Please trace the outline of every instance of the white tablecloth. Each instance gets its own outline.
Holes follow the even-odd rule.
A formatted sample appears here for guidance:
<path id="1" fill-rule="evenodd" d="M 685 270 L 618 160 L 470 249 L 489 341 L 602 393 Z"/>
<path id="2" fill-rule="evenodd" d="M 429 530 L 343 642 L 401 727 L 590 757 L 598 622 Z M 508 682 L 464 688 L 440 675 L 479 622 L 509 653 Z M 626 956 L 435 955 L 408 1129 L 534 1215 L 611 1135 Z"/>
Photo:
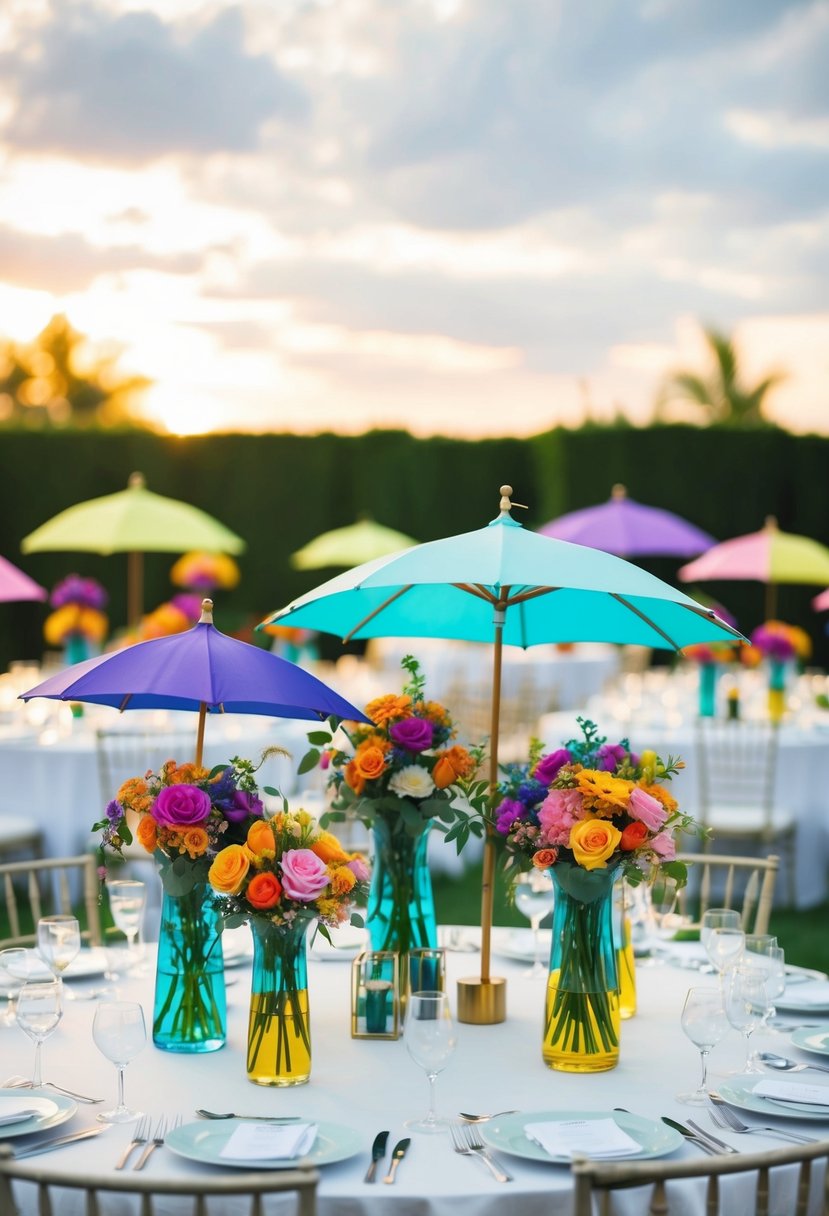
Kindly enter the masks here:
<path id="1" fill-rule="evenodd" d="M 479 1162 L 455 1155 L 447 1135 L 429 1136 L 406 1132 L 403 1120 L 426 1112 L 427 1084 L 422 1072 L 409 1058 L 403 1041 L 351 1040 L 349 1033 L 349 965 L 344 962 L 309 962 L 313 1052 L 312 1078 L 307 1086 L 281 1090 L 259 1088 L 247 1082 L 244 1063 L 249 977 L 246 967 L 227 973 L 238 981 L 229 989 L 228 1045 L 218 1053 L 191 1056 L 163 1053 L 149 1045 L 127 1070 L 127 1101 L 154 1116 L 178 1114 L 192 1122 L 196 1107 L 264 1114 L 291 1114 L 348 1125 L 358 1131 L 365 1150 L 347 1161 L 323 1167 L 319 1195 L 319 1216 L 500 1216 L 506 1201 L 511 1216 L 570 1216 L 571 1190 L 568 1168 L 502 1155 L 515 1181 L 498 1185 Z M 699 1053 L 680 1031 L 680 1009 L 689 985 L 717 983 L 714 979 L 671 967 L 639 968 L 639 1013 L 623 1025 L 620 1065 L 614 1070 L 590 1076 L 549 1072 L 539 1056 L 545 981 L 525 979 L 526 964 L 496 958 L 493 973 L 508 976 L 508 1021 L 498 1026 L 459 1025 L 457 1050 L 437 1084 L 438 1112 L 520 1110 L 527 1113 L 556 1110 L 610 1111 L 617 1105 L 654 1120 L 664 1114 L 684 1122 L 690 1116 L 713 1128 L 706 1113 L 677 1103 L 676 1092 L 697 1086 Z M 94 1001 L 67 1002 L 63 1021 L 44 1047 L 44 1077 L 110 1101 L 115 1097 L 115 1069 L 96 1051 L 91 1038 Z M 100 1174 L 110 1170 L 131 1136 L 131 1126 L 118 1126 L 94 1140 L 39 1157 L 40 1169 Z M 413 1140 L 394 1187 L 363 1182 L 372 1141 L 380 1129 L 389 1129 L 389 1150 L 405 1134 Z M 30 1065 L 33 1046 L 16 1027 L 0 1027 L 0 1052 L 5 1068 L 0 1080 Z M 157 1177 L 195 1177 L 210 1168 L 158 1149 L 146 1170 Z M 743 1063 L 745 1047 L 735 1030 L 712 1052 L 712 1082 Z M 734 1178 L 723 1183 L 729 1216 L 748 1216 L 747 1182 Z M 477 954 L 449 954 L 449 995 L 454 1009 L 456 978 L 477 973 Z M 152 980 L 130 980 L 121 995 L 142 1001 L 149 1020 L 152 1006 Z M 704 1210 L 703 1183 L 683 1183 L 687 1216 L 701 1216 Z M 757 1135 L 746 1141 L 722 1131 L 718 1134 L 746 1152 L 779 1146 L 780 1142 Z M 72 1130 L 93 1124 L 96 1107 L 83 1107 L 62 1130 Z M 640 1216 L 641 1196 L 624 1195 L 621 1210 L 628 1216 Z M 793 1208 L 793 1190 L 773 1207 L 774 1216 L 787 1216 Z M 794 1125 L 815 1137 L 829 1133 L 828 1122 Z M 31 1194 L 24 1197 L 20 1216 L 35 1216 Z M 79 1205 L 66 1201 L 60 1216 L 79 1216 Z M 691 1158 L 699 1151 L 684 1143 L 676 1155 Z M 112 1213 L 135 1212 L 113 1200 Z M 220 1209 L 227 1216 L 236 1211 L 229 1202 Z"/>

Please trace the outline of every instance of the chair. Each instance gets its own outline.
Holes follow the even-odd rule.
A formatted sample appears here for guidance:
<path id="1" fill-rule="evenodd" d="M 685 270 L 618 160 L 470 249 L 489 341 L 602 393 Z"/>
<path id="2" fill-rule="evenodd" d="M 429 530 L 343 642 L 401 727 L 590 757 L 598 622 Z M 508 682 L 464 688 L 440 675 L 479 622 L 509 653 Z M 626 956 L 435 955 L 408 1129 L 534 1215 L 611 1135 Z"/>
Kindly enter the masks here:
<path id="1" fill-rule="evenodd" d="M 784 853 L 787 869 L 787 892 L 790 905 L 795 902 L 795 875 L 794 868 L 796 821 L 793 812 L 775 804 L 775 787 L 780 728 L 773 722 L 745 720 L 730 721 L 702 718 L 698 720 L 696 741 L 699 778 L 700 822 L 710 830 L 712 840 L 737 840 Z M 707 850 L 712 841 L 706 840 L 702 847 Z"/>
<path id="2" fill-rule="evenodd" d="M 2 885 L 5 910 L 8 919 L 9 935 L 0 946 L 31 946 L 37 943 L 36 925 L 39 917 L 52 913 L 72 913 L 74 899 L 81 893 L 86 915 L 87 927 L 82 932 L 82 939 L 95 946 L 102 944 L 99 890 L 96 861 L 92 853 L 68 858 L 33 859 L 0 864 L 0 881 Z M 35 928 L 33 932 L 23 932 L 21 914 L 23 904 L 27 905 Z"/>
<path id="3" fill-rule="evenodd" d="M 133 776 L 142 776 L 149 770 L 156 770 L 168 759 L 172 758 L 182 763 L 193 758 L 195 743 L 195 729 L 171 734 L 156 731 L 116 729 L 112 730 L 98 729 L 95 734 L 102 807 L 106 806 L 126 779 Z"/>
<path id="4" fill-rule="evenodd" d="M 84 1212 L 104 1214 L 107 1210 L 105 1196 L 111 1194 L 141 1196 L 141 1216 L 164 1216 L 172 1210 L 170 1196 L 191 1200 L 188 1215 L 200 1216 L 225 1211 L 224 1197 L 236 1196 L 250 1200 L 246 1206 L 232 1209 L 253 1216 L 262 1216 L 264 1210 L 263 1197 L 270 1194 L 295 1192 L 297 1196 L 296 1216 L 315 1216 L 319 1174 L 312 1168 L 255 1172 L 232 1171 L 230 1175 L 205 1174 L 201 1177 L 183 1177 L 161 1181 L 148 1175 L 131 1173 L 119 1176 L 113 1173 L 98 1177 L 80 1177 L 75 1173 L 51 1171 L 46 1180 L 41 1162 L 16 1161 L 9 1145 L 0 1145 L 0 1211 L 6 1216 L 17 1216 L 21 1209 L 15 1205 L 13 1182 L 26 1183 L 36 1187 L 39 1216 L 53 1216 L 66 1206 L 68 1197 L 58 1193 L 59 1188 L 81 1193 L 85 1200 Z M 208 1200 L 218 1196 L 216 1204 L 208 1206 Z M 189 1209 L 183 1206 L 173 1210 L 187 1213 Z"/>
<path id="5" fill-rule="evenodd" d="M 787 1216 L 805 1216 L 808 1210 L 815 1216 L 826 1216 L 829 1211 L 829 1167 L 819 1190 L 812 1186 L 812 1163 L 829 1157 L 829 1139 L 814 1143 L 758 1152 L 679 1161 L 605 1162 L 576 1159 L 571 1166 L 575 1192 L 574 1216 L 593 1216 L 595 1199 L 599 1216 L 612 1216 L 614 1191 L 651 1186 L 650 1201 L 646 1208 L 644 1199 L 635 1209 L 644 1216 L 669 1216 L 675 1211 L 684 1213 L 689 1210 L 687 1203 L 673 1206 L 668 1183 L 675 1180 L 707 1178 L 705 1216 L 717 1216 L 738 1206 L 740 1211 L 751 1211 L 759 1216 L 785 1212 Z M 754 1172 L 754 1201 L 751 1207 L 745 1202 L 735 1205 L 731 1189 L 719 1186 L 722 1176 Z M 793 1170 L 783 1171 L 785 1166 L 799 1166 L 796 1179 Z"/>
<path id="6" fill-rule="evenodd" d="M 696 910 L 696 924 L 700 923 L 706 909 L 712 906 L 731 908 L 739 907 L 743 927 L 747 933 L 767 934 L 779 861 L 778 856 L 772 854 L 765 858 L 757 858 L 691 853 L 679 853 L 676 858 L 692 867 L 689 877 L 698 880 L 683 889 L 680 895 L 680 909 L 685 915 L 693 902 Z"/>

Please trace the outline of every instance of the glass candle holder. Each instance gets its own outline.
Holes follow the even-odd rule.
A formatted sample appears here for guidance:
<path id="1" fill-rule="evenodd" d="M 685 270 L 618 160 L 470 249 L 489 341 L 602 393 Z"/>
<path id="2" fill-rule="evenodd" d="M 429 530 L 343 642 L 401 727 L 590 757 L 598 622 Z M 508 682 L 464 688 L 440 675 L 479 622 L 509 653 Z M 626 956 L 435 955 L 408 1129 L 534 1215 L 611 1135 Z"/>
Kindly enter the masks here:
<path id="1" fill-rule="evenodd" d="M 364 951 L 357 956 L 352 965 L 351 1016 L 351 1036 L 357 1038 L 398 1039 L 400 1032 L 399 969 L 398 953 L 391 951 Z"/>
<path id="2" fill-rule="evenodd" d="M 444 992 L 446 988 L 446 949 L 424 947 L 408 950 L 408 965 L 409 979 L 408 990 L 410 994 L 417 992 Z"/>

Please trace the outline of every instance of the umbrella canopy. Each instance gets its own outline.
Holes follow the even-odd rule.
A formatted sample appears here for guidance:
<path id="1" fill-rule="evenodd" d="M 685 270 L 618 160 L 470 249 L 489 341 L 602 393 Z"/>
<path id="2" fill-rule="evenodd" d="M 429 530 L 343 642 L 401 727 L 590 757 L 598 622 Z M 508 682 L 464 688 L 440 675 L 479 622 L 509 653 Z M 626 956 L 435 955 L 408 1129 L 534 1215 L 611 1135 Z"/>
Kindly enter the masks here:
<path id="1" fill-rule="evenodd" d="M 368 721 L 361 712 L 311 674 L 268 651 L 232 638 L 215 629 L 212 619 L 212 602 L 204 599 L 201 620 L 186 632 L 151 640 L 69 667 L 21 695 L 22 700 L 41 697 L 111 706 L 120 710 L 161 708 L 199 711 L 196 763 L 201 763 L 205 714 L 229 712 L 321 721 L 332 715 L 342 719 Z"/>
<path id="2" fill-rule="evenodd" d="M 679 516 L 666 510 L 642 504 L 628 497 L 625 486 L 618 484 L 613 487 L 611 498 L 603 504 L 568 513 L 544 525 L 539 531 L 542 535 L 599 549 L 622 557 L 651 556 L 690 557 L 703 552 L 716 543 L 714 538 Z"/>
<path id="3" fill-rule="evenodd" d="M 820 611 L 829 610 L 829 587 L 812 600 L 812 606 L 815 611 Z"/>
<path id="4" fill-rule="evenodd" d="M 108 555 L 118 552 L 130 553 L 129 576 L 129 624 L 136 624 L 141 614 L 143 572 L 140 554 L 153 551 L 183 553 L 189 549 L 240 554 L 245 548 L 245 542 L 222 524 L 204 512 L 186 503 L 164 497 L 147 490 L 143 474 L 135 473 L 130 476 L 127 490 L 87 501 L 64 510 L 22 539 L 22 552 L 63 551 L 85 551 Z"/>
<path id="5" fill-rule="evenodd" d="M 775 615 L 775 585 L 781 583 L 813 584 L 820 585 L 829 582 L 829 549 L 811 538 L 781 531 L 773 517 L 768 517 L 763 530 L 724 541 L 678 571 L 683 582 L 714 580 L 756 580 L 768 585 L 766 610 L 768 618 Z"/>
<path id="6" fill-rule="evenodd" d="M 346 640 L 384 636 L 443 637 L 494 643 L 489 782 L 494 790 L 498 776 L 498 740 L 502 643 L 527 646 L 550 641 L 610 641 L 677 649 L 692 642 L 713 641 L 741 636 L 692 599 L 644 571 L 612 555 L 529 532 L 510 516 L 512 488 L 501 486 L 500 515 L 483 529 L 419 545 L 400 554 L 370 562 L 333 578 L 269 617 L 261 626 L 280 622 L 338 634 Z M 504 996 L 493 996 L 489 971 L 495 844 L 491 831 L 485 845 L 482 908 L 481 978 L 476 988 L 459 998 L 459 1016 L 466 1021 L 501 1021 L 505 1015 Z"/>
<path id="7" fill-rule="evenodd" d="M 352 567 L 377 558 L 386 556 L 417 544 L 417 540 L 367 518 L 362 518 L 352 525 L 332 530 L 319 535 L 291 556 L 291 564 L 298 569 L 316 569 L 330 567 Z"/>
<path id="8" fill-rule="evenodd" d="M 23 601 L 44 601 L 47 597 L 47 591 L 9 561 L 0 556 L 0 602 Z"/>

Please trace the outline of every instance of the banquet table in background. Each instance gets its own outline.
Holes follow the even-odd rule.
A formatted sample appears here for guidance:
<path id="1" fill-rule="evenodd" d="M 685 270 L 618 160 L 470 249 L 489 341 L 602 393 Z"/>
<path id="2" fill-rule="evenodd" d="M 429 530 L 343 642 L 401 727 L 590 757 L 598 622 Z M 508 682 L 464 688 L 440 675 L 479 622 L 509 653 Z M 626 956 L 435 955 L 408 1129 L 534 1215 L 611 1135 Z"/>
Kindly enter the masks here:
<path id="1" fill-rule="evenodd" d="M 290 1114 L 349 1126 L 357 1132 L 364 1151 L 347 1160 L 322 1167 L 318 1203 L 320 1216 L 502 1216 L 506 1199 L 511 1216 L 571 1216 L 572 1190 L 568 1167 L 500 1154 L 515 1180 L 497 1184 L 478 1161 L 454 1154 L 449 1137 L 407 1133 L 403 1121 L 426 1111 L 427 1085 L 423 1072 L 410 1060 L 403 1041 L 368 1041 L 349 1038 L 349 961 L 318 961 L 312 950 L 309 973 L 313 1060 L 310 1084 L 281 1091 L 254 1087 L 244 1077 L 250 971 L 243 965 L 227 974 L 238 981 L 228 988 L 228 1043 L 219 1053 L 175 1056 L 148 1046 L 126 1071 L 127 1101 L 154 1117 L 181 1115 L 185 1122 L 194 1121 L 196 1107 L 256 1114 Z M 680 1011 L 686 990 L 693 983 L 716 984 L 715 978 L 669 966 L 639 968 L 639 1013 L 623 1024 L 620 1064 L 610 1072 L 580 1076 L 549 1071 L 541 1062 L 540 1047 L 545 981 L 525 978 L 527 963 L 495 956 L 496 972 L 508 977 L 508 1019 L 495 1026 L 458 1025 L 457 1049 L 437 1083 L 438 1112 L 454 1116 L 459 1111 L 608 1112 L 619 1106 L 656 1121 L 663 1114 L 685 1122 L 691 1111 L 676 1101 L 676 1093 L 697 1085 L 699 1053 L 680 1030 Z M 59 1084 L 108 1099 L 114 1096 L 115 1070 L 93 1046 L 91 1030 L 95 1001 L 67 1001 L 63 1019 L 44 1047 L 44 1074 Z M 110 1172 L 132 1134 L 131 1125 L 112 1127 L 99 1137 L 38 1158 L 44 1178 L 57 1168 L 80 1176 Z M 412 1145 L 393 1186 L 363 1183 L 373 1137 L 382 1129 L 389 1129 L 388 1151 L 402 1136 L 411 1134 Z M 165 1148 L 157 1150 L 144 1171 L 160 1178 L 196 1178 L 219 1168 L 190 1161 Z M 32 1046 L 17 1027 L 0 1027 L 0 1053 L 8 1073 L 29 1065 Z M 736 1030 L 712 1052 L 712 1081 L 721 1084 L 727 1071 L 743 1064 L 744 1046 Z M 748 1216 L 749 1183 L 736 1176 L 723 1181 L 725 1208 L 731 1216 Z M 477 972 L 477 953 L 448 954 L 449 990 L 453 1010 L 456 978 Z M 704 1181 L 682 1182 L 684 1216 L 703 1216 Z M 147 1015 L 151 1009 L 151 978 L 132 978 L 122 986 L 122 997 L 142 1001 Z M 95 1107 L 82 1107 L 60 1130 L 70 1131 L 94 1124 Z M 114 1195 L 101 1216 L 137 1216 L 137 1207 Z M 629 1216 L 641 1213 L 641 1195 L 622 1196 L 620 1211 Z M 829 1133 L 828 1121 L 793 1126 L 816 1137 Z M 21 1216 L 36 1216 L 31 1188 L 21 1192 Z M 68 1192 L 60 1216 L 80 1216 L 80 1202 Z M 751 1150 L 775 1147 L 777 1140 L 751 1136 Z M 272 1196 L 267 1212 L 290 1213 L 285 1200 Z M 683 1142 L 676 1157 L 698 1156 L 697 1150 Z M 175 1216 L 186 1209 L 171 1200 L 163 1215 Z M 101 981 L 91 979 L 73 984 L 79 992 Z M 228 1200 L 221 1216 L 233 1216 L 235 1209 Z M 793 1209 L 793 1200 L 774 1210 L 782 1213 Z M 740 1138 L 719 1133 L 742 1149 Z M 794 1171 L 787 1177 L 794 1194 Z"/>

